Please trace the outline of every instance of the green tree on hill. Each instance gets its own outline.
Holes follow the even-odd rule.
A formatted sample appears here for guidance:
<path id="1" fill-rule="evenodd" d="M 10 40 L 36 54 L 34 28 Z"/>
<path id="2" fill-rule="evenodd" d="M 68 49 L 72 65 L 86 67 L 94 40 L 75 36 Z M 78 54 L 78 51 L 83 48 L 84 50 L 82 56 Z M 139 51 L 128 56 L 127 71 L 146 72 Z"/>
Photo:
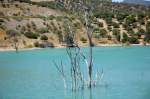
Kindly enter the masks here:
<path id="1" fill-rule="evenodd" d="M 117 41 L 120 41 L 120 30 L 118 29 L 113 29 L 112 32 L 115 37 L 116 37 Z"/>
<path id="2" fill-rule="evenodd" d="M 46 35 L 42 35 L 40 39 L 43 40 L 48 40 L 48 37 Z"/>
<path id="3" fill-rule="evenodd" d="M 24 35 L 28 38 L 32 39 L 36 39 L 40 36 L 38 34 L 31 32 L 26 32 Z"/>

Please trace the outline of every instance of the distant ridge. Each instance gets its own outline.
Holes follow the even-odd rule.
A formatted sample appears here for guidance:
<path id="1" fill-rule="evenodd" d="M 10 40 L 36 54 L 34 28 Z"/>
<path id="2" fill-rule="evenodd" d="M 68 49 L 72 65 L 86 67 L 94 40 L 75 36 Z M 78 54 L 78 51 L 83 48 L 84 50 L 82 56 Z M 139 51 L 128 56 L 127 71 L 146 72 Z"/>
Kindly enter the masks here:
<path id="1" fill-rule="evenodd" d="M 150 6 L 150 1 L 142 0 L 125 0 L 122 2 L 127 3 L 140 4 L 147 6 Z"/>

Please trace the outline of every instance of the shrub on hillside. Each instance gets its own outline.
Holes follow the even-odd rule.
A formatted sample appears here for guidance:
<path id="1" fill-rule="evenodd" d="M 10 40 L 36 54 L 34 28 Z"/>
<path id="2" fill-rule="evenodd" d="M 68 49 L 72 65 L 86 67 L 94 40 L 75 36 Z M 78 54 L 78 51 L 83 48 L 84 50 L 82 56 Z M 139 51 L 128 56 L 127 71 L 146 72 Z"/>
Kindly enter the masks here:
<path id="1" fill-rule="evenodd" d="M 39 42 L 37 41 L 38 42 L 34 42 L 34 45 L 35 47 L 39 47 Z"/>
<path id="2" fill-rule="evenodd" d="M 118 29 L 113 29 L 112 32 L 114 36 L 115 36 L 118 41 L 120 41 L 120 30 Z"/>
<path id="3" fill-rule="evenodd" d="M 56 2 L 52 1 L 40 1 L 42 2 L 37 2 L 36 4 L 43 7 L 47 7 L 53 9 L 63 9 L 64 7 L 63 3 Z"/>
<path id="4" fill-rule="evenodd" d="M 137 31 L 141 33 L 139 34 L 145 34 L 145 30 L 141 28 Z"/>
<path id="5" fill-rule="evenodd" d="M 101 37 L 106 37 L 107 35 L 107 33 L 106 29 L 100 29 L 99 32 Z"/>
<path id="6" fill-rule="evenodd" d="M 50 47 L 54 47 L 54 44 L 50 42 L 44 42 L 38 43 L 40 42 L 35 42 L 34 45 L 36 47 L 45 48 Z"/>
<path id="7" fill-rule="evenodd" d="M 128 41 L 128 35 L 125 33 L 123 33 L 123 37 L 122 42 L 125 43 Z"/>
<path id="8" fill-rule="evenodd" d="M 0 11 L 0 15 L 2 16 L 5 16 L 4 12 Z"/>
<path id="9" fill-rule="evenodd" d="M 150 41 L 150 27 L 146 27 L 145 37 L 144 40 L 148 42 Z"/>
<path id="10" fill-rule="evenodd" d="M 135 35 L 135 32 L 132 30 L 127 32 L 129 33 L 127 34 L 134 35 Z"/>
<path id="11" fill-rule="evenodd" d="M 84 37 L 81 37 L 80 40 L 84 43 L 88 42 L 86 41 L 88 40 Z"/>
<path id="12" fill-rule="evenodd" d="M 48 33 L 49 32 L 48 28 L 41 28 L 36 31 L 39 33 Z"/>
<path id="13" fill-rule="evenodd" d="M 80 29 L 81 28 L 81 24 L 78 22 L 76 22 L 73 24 L 76 29 Z"/>
<path id="14" fill-rule="evenodd" d="M 123 22 L 124 20 L 127 16 L 127 14 L 123 13 L 119 13 L 121 14 L 116 14 L 116 17 L 119 22 Z"/>
<path id="15" fill-rule="evenodd" d="M 27 28 L 31 28 L 31 27 L 30 23 L 28 23 L 26 24 Z"/>
<path id="16" fill-rule="evenodd" d="M 98 22 L 98 26 L 101 27 L 103 27 L 103 23 L 102 22 Z"/>
<path id="17" fill-rule="evenodd" d="M 6 33 L 8 36 L 13 37 L 19 35 L 18 31 L 14 30 L 7 30 Z"/>
<path id="18" fill-rule="evenodd" d="M 56 19 L 55 18 L 55 16 L 53 15 L 51 15 L 47 18 L 50 20 Z"/>
<path id="19" fill-rule="evenodd" d="M 150 36 L 146 36 L 144 39 L 145 42 L 150 42 Z"/>
<path id="20" fill-rule="evenodd" d="M 108 40 L 112 40 L 112 36 L 110 35 L 107 36 Z"/>
<path id="21" fill-rule="evenodd" d="M 115 35 L 116 37 L 116 35 L 120 34 L 120 30 L 118 29 L 113 29 L 112 31 L 113 35 Z"/>
<path id="22" fill-rule="evenodd" d="M 143 19 L 141 19 L 137 21 L 141 24 L 139 25 L 145 25 L 145 20 Z"/>
<path id="23" fill-rule="evenodd" d="M 95 28 L 93 32 L 93 37 L 96 38 L 100 38 L 103 34 L 101 36 L 101 32 L 102 34 L 103 32 L 102 28 L 101 31 L 99 28 Z M 105 32 L 104 35 L 106 35 Z"/>
<path id="24" fill-rule="evenodd" d="M 4 30 L 8 29 L 7 28 L 5 25 L 1 24 L 0 23 L 0 28 Z"/>
<path id="25" fill-rule="evenodd" d="M 0 23 L 4 23 L 6 21 L 4 19 L 0 19 Z"/>
<path id="26" fill-rule="evenodd" d="M 31 32 L 26 32 L 24 35 L 28 38 L 32 39 L 36 39 L 40 36 L 38 34 Z"/>
<path id="27" fill-rule="evenodd" d="M 106 19 L 105 17 L 106 22 L 108 25 L 109 26 L 113 25 L 112 24 L 112 18 L 111 17 L 107 17 Z"/>
<path id="28" fill-rule="evenodd" d="M 130 44 L 139 44 L 139 42 L 138 38 L 134 37 L 129 37 L 128 40 Z"/>
<path id="29" fill-rule="evenodd" d="M 105 19 L 109 17 L 109 18 L 113 18 L 114 16 L 114 14 L 113 13 L 101 12 L 95 12 L 94 15 L 96 18 L 101 18 Z"/>
<path id="30" fill-rule="evenodd" d="M 137 28 L 137 23 L 133 23 L 132 26 L 132 28 Z"/>
<path id="31" fill-rule="evenodd" d="M 127 25 L 134 24 L 132 23 L 136 22 L 136 20 L 135 15 L 129 15 L 126 19 L 126 21 L 125 21 Z"/>
<path id="32" fill-rule="evenodd" d="M 18 1 L 27 3 L 31 3 L 31 0 L 15 0 Z"/>
<path id="33" fill-rule="evenodd" d="M 112 31 L 112 26 L 109 26 L 107 27 L 109 31 Z"/>
<path id="34" fill-rule="evenodd" d="M 146 17 L 147 16 L 143 13 L 139 13 L 137 14 L 138 20 L 140 20 Z"/>
<path id="35" fill-rule="evenodd" d="M 146 25 L 146 29 L 150 27 L 150 21 L 148 21 Z"/>
<path id="36" fill-rule="evenodd" d="M 119 28 L 119 24 L 115 22 L 112 22 L 112 26 L 115 28 Z"/>
<path id="37" fill-rule="evenodd" d="M 48 37 L 46 35 L 42 35 L 40 39 L 43 40 L 48 40 Z"/>

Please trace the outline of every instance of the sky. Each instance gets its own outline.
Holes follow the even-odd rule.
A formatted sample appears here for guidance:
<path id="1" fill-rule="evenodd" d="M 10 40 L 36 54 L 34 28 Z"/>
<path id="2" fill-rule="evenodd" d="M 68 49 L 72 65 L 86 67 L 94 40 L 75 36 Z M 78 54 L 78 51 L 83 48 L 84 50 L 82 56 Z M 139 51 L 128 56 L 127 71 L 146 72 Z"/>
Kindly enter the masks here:
<path id="1" fill-rule="evenodd" d="M 111 0 L 114 2 L 120 2 L 124 0 L 122 0 Z"/>
<path id="2" fill-rule="evenodd" d="M 122 0 L 111 0 L 114 2 L 120 2 L 124 0 Z M 150 1 L 150 0 L 144 0 L 146 1 Z"/>

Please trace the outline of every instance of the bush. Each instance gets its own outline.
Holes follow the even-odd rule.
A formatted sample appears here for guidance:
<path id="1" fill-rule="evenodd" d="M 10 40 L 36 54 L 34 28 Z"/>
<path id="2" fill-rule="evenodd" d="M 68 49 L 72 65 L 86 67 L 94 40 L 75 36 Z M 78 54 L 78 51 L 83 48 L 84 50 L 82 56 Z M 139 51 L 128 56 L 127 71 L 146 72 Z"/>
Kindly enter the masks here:
<path id="1" fill-rule="evenodd" d="M 0 15 L 2 16 L 5 16 L 4 12 L 0 11 Z"/>
<path id="2" fill-rule="evenodd" d="M 11 37 L 13 37 L 19 35 L 18 31 L 14 30 L 9 30 L 5 32 L 7 33 L 6 34 L 10 36 Z"/>
<path id="3" fill-rule="evenodd" d="M 36 47 L 44 48 L 49 47 L 54 47 L 54 44 L 50 42 L 42 42 L 44 43 L 35 42 L 34 45 Z"/>
<path id="4" fill-rule="evenodd" d="M 123 33 L 123 37 L 122 42 L 125 43 L 128 41 L 128 35 L 125 33 Z"/>
<path id="5" fill-rule="evenodd" d="M 33 48 L 33 45 L 29 44 L 31 45 L 28 45 L 24 48 Z"/>
<path id="6" fill-rule="evenodd" d="M 84 43 L 88 42 L 86 41 L 88 40 L 84 37 L 80 37 L 82 38 L 80 40 Z"/>
<path id="7" fill-rule="evenodd" d="M 46 35 L 42 35 L 40 39 L 43 40 L 48 40 L 48 37 Z"/>
<path id="8" fill-rule="evenodd" d="M 109 31 L 112 31 L 112 26 L 109 26 L 107 27 Z"/>
<path id="9" fill-rule="evenodd" d="M 131 26 L 127 26 L 126 29 L 128 32 L 131 31 L 133 31 L 133 28 Z"/>
<path id="10" fill-rule="evenodd" d="M 107 36 L 108 40 L 112 40 L 112 36 L 110 35 Z"/>
<path id="11" fill-rule="evenodd" d="M 95 28 L 93 32 L 93 37 L 96 38 L 100 38 L 101 34 L 100 36 L 100 29 L 99 28 Z"/>
<path id="12" fill-rule="evenodd" d="M 8 29 L 7 28 L 5 25 L 1 24 L 0 23 L 0 28 L 4 30 Z"/>
<path id="13" fill-rule="evenodd" d="M 122 14 L 117 14 L 116 17 L 119 22 L 123 22 L 127 15 L 128 14 L 120 13 Z"/>
<path id="14" fill-rule="evenodd" d="M 56 2 L 52 1 L 40 1 L 42 2 L 37 2 L 36 4 L 43 7 L 47 7 L 53 9 L 63 9 L 64 7 L 63 3 Z"/>
<path id="15" fill-rule="evenodd" d="M 137 17 L 138 15 L 138 20 L 139 20 L 143 19 L 146 15 L 143 13 L 138 13 Z"/>
<path id="16" fill-rule="evenodd" d="M 135 15 L 129 15 L 126 19 L 126 24 L 129 25 L 135 22 L 136 22 L 136 20 Z"/>
<path id="17" fill-rule="evenodd" d="M 26 32 L 24 35 L 28 38 L 32 39 L 36 39 L 40 36 L 38 34 L 31 32 Z"/>
<path id="18" fill-rule="evenodd" d="M 141 35 L 144 34 L 145 34 L 145 30 L 140 28 L 138 31 Z"/>
<path id="19" fill-rule="evenodd" d="M 132 30 L 127 32 L 131 35 L 134 35 L 136 33 Z"/>
<path id="20" fill-rule="evenodd" d="M 106 19 L 106 24 L 107 22 L 108 26 L 111 26 L 112 24 L 112 18 L 110 17 L 106 17 L 108 18 L 104 18 Z"/>
<path id="21" fill-rule="evenodd" d="M 35 48 L 36 47 L 39 47 L 39 42 L 38 41 L 34 43 Z"/>
<path id="22" fill-rule="evenodd" d="M 31 3 L 31 0 L 15 0 L 18 1 L 27 3 Z"/>
<path id="23" fill-rule="evenodd" d="M 78 22 L 76 22 L 73 24 L 76 29 L 80 29 L 81 27 L 80 23 Z"/>
<path id="24" fill-rule="evenodd" d="M 112 22 L 113 27 L 115 28 L 119 28 L 119 24 L 115 22 Z"/>
<path id="25" fill-rule="evenodd" d="M 139 42 L 138 38 L 134 37 L 129 37 L 128 40 L 130 44 L 139 44 Z"/>
<path id="26" fill-rule="evenodd" d="M 99 30 L 100 32 L 100 36 L 105 37 L 107 36 L 107 32 L 106 29 L 101 29 Z"/>
<path id="27" fill-rule="evenodd" d="M 113 29 L 112 31 L 113 35 L 115 35 L 116 37 L 116 35 L 120 34 L 120 30 L 118 29 Z"/>
<path id="28" fill-rule="evenodd" d="M 145 42 L 150 42 L 150 37 L 148 36 L 147 35 L 144 39 Z"/>
<path id="29" fill-rule="evenodd" d="M 31 28 L 31 25 L 28 23 L 26 24 L 27 28 Z"/>
<path id="30" fill-rule="evenodd" d="M 116 38 L 119 42 L 120 40 L 120 30 L 118 29 L 113 29 L 112 34 L 113 32 L 113 36 L 114 34 Z"/>
<path id="31" fill-rule="evenodd" d="M 36 31 L 39 33 L 48 33 L 49 32 L 48 28 L 41 28 Z"/>
<path id="32" fill-rule="evenodd" d="M 94 32 L 93 35 L 94 38 L 100 38 L 100 33 L 98 33 Z"/>
<path id="33" fill-rule="evenodd" d="M 146 30 L 149 30 L 150 26 L 150 21 L 148 21 L 146 25 Z"/>
<path id="34" fill-rule="evenodd" d="M 101 18 L 105 19 L 110 18 L 112 19 L 114 16 L 114 14 L 113 13 L 103 12 L 98 12 L 98 11 L 94 13 L 94 16 L 97 18 Z"/>
<path id="35" fill-rule="evenodd" d="M 54 15 L 50 15 L 48 18 L 50 20 L 52 20 L 56 17 Z"/>
<path id="36" fill-rule="evenodd" d="M 138 20 L 141 25 L 145 25 L 145 20 L 143 19 L 139 19 L 141 20 Z"/>
<path id="37" fill-rule="evenodd" d="M 58 21 L 62 21 L 63 17 L 64 16 L 57 16 L 55 19 Z"/>
<path id="38" fill-rule="evenodd" d="M 147 27 L 146 29 L 145 36 L 144 40 L 148 42 L 150 41 L 150 27 Z"/>
<path id="39" fill-rule="evenodd" d="M 0 19 L 0 23 L 2 23 L 6 21 L 4 19 Z"/>
<path id="40" fill-rule="evenodd" d="M 99 22 L 98 25 L 99 27 L 103 27 L 103 23 L 101 22 Z"/>

